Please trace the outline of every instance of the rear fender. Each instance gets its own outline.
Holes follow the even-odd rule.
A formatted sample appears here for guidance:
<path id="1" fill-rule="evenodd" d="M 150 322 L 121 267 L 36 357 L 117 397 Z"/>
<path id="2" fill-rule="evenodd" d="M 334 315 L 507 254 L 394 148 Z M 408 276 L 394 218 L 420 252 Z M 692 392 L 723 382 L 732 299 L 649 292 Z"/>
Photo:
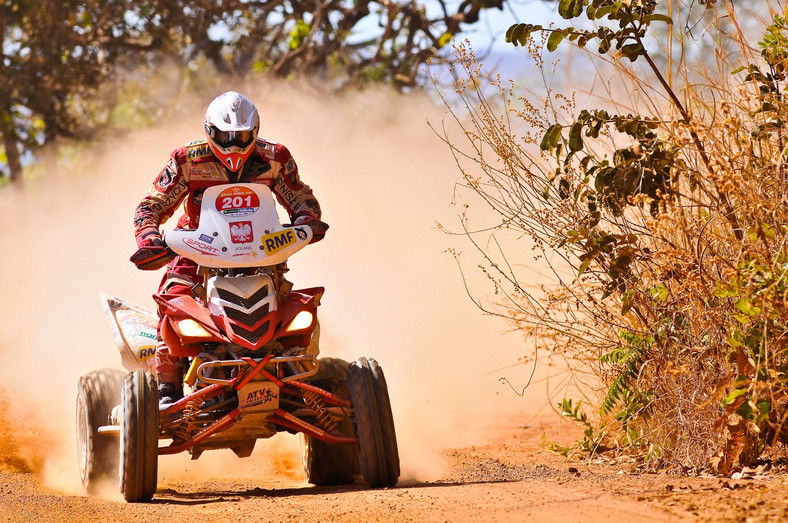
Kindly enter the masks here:
<path id="1" fill-rule="evenodd" d="M 157 315 L 151 310 L 131 303 L 119 298 L 100 293 L 100 299 L 108 318 L 122 361 L 123 367 L 130 372 L 139 369 L 150 370 L 154 368 L 153 358 L 157 341 L 156 333 L 158 321 Z"/>

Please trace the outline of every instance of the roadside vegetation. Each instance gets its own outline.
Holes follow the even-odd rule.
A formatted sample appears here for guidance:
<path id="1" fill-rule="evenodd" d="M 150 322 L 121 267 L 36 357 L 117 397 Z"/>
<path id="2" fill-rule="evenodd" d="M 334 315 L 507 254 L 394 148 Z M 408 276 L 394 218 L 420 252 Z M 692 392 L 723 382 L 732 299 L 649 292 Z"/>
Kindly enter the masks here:
<path id="1" fill-rule="evenodd" d="M 424 84 L 423 64 L 430 58 L 439 63 L 450 56 L 444 49 L 454 35 L 475 28 L 488 9 L 502 10 L 506 0 L 467 0 L 460 3 L 411 1 L 343 0 L 273 2 L 266 0 L 63 0 L 55 2 L 15 1 L 0 4 L 0 79 L 0 185 L 22 181 L 25 166 L 35 163 L 45 152 L 56 156 L 56 146 L 67 142 L 96 140 L 111 133 L 155 122 L 177 105 L 183 93 L 194 92 L 205 97 L 217 94 L 216 83 L 226 79 L 273 78 L 316 84 L 333 91 L 382 83 L 404 91 Z"/>
<path id="2" fill-rule="evenodd" d="M 561 414 L 584 425 L 584 440 L 571 447 L 555 447 L 565 453 L 628 453 L 649 468 L 691 473 L 710 470 L 726 476 L 765 457 L 783 452 L 788 439 L 788 234 L 788 104 L 785 98 L 788 27 L 785 10 L 775 3 L 760 27 L 760 42 L 749 41 L 732 2 L 562 0 L 555 5 L 566 27 L 512 24 L 505 38 L 528 54 L 546 79 L 544 99 L 528 94 L 509 81 L 485 82 L 471 47 L 457 44 L 456 88 L 465 108 L 446 105 L 464 133 L 443 135 L 461 170 L 466 194 L 501 218 L 494 230 L 474 231 L 474 222 L 463 221 L 464 231 L 486 261 L 481 266 L 493 284 L 496 302 L 485 311 L 505 317 L 534 341 L 537 352 L 572 368 L 574 382 L 583 382 L 587 397 L 553 397 Z M 591 58 L 595 68 L 572 93 L 550 89 L 549 73 L 564 66 L 550 62 L 550 52 L 568 47 Z M 550 269 L 541 284 L 534 284 L 522 268 L 534 259 Z"/>

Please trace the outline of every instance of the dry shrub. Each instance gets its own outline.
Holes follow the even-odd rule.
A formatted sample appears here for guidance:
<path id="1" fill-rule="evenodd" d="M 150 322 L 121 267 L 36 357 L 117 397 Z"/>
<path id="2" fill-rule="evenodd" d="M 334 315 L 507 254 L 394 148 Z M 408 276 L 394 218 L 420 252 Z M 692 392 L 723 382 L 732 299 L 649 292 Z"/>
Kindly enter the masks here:
<path id="1" fill-rule="evenodd" d="M 545 70 L 541 46 L 553 49 L 564 39 L 583 47 L 593 40 L 606 75 L 615 70 L 628 97 L 623 102 L 612 94 L 603 107 L 579 110 L 575 97 L 549 91 L 541 104 L 519 95 L 514 83 L 497 80 L 482 88 L 480 68 L 468 44 L 457 46 L 456 99 L 446 101 L 451 116 L 462 128 L 463 141 L 442 133 L 463 174 L 464 186 L 502 219 L 493 237 L 528 237 L 554 278 L 535 287 L 519 275 L 511 249 L 480 239 L 465 221 L 465 232 L 487 261 L 483 267 L 495 287 L 497 301 L 487 311 L 507 318 L 553 357 L 565 360 L 588 383 L 600 384 L 588 399 L 598 412 L 589 417 L 570 399 L 560 398 L 561 413 L 587 426 L 583 450 L 632 452 L 650 466 L 690 472 L 708 470 L 727 475 L 788 443 L 788 355 L 785 348 L 788 331 L 788 164 L 786 160 L 788 105 L 783 96 L 788 30 L 783 15 L 772 15 L 756 53 L 738 29 L 733 8 L 724 9 L 727 40 L 709 12 L 701 13 L 712 36 L 716 73 L 677 68 L 681 78 L 667 82 L 664 71 L 641 43 L 651 24 L 664 24 L 666 17 L 653 15 L 662 2 L 631 1 L 611 17 L 609 9 L 596 22 L 618 22 L 612 30 L 559 29 L 520 24 L 511 27 L 508 39 L 527 46 L 538 69 Z M 596 0 L 585 7 L 599 9 L 611 1 Z M 685 19 L 671 27 L 691 27 Z M 630 27 L 642 27 L 642 33 L 626 32 Z M 567 20 L 580 14 L 563 12 Z"/>

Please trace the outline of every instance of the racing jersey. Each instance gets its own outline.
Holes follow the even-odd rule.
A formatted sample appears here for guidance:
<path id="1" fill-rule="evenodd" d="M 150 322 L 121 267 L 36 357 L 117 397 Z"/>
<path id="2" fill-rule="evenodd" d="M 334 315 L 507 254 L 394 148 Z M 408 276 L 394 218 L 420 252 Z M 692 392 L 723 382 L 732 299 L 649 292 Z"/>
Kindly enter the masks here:
<path id="1" fill-rule="evenodd" d="M 254 149 L 239 173 L 230 173 L 214 155 L 206 139 L 191 142 L 173 151 L 169 160 L 154 182 L 152 187 L 137 207 L 134 218 L 135 236 L 139 244 L 143 232 L 153 227 L 157 228 L 168 220 L 184 202 L 185 213 L 178 221 L 178 228 L 198 228 L 199 222 L 200 206 L 204 190 L 215 185 L 231 183 L 261 183 L 269 187 L 279 202 L 287 211 L 291 219 L 302 216 L 309 216 L 319 220 L 321 216 L 320 207 L 309 186 L 300 181 L 296 164 L 287 148 L 283 145 L 258 138 Z"/>

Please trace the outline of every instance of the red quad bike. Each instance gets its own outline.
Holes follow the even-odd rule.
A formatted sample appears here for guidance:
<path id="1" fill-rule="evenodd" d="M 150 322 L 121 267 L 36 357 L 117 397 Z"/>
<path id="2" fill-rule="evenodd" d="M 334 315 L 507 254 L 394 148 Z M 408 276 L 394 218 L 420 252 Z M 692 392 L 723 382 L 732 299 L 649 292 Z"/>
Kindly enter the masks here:
<path id="1" fill-rule="evenodd" d="M 295 289 L 283 276 L 285 260 L 308 244 L 313 234 L 308 227 L 281 225 L 270 190 L 261 184 L 236 184 L 211 187 L 204 192 L 199 229 L 169 231 L 164 237 L 169 249 L 198 263 L 205 279 L 192 296 L 155 294 L 155 301 L 164 311 L 161 333 L 172 354 L 181 357 L 184 397 L 161 412 L 153 366 L 158 318 L 151 310 L 107 296 L 102 297 L 127 373 L 103 368 L 80 377 L 77 401 L 77 441 L 80 472 L 84 486 L 91 493 L 107 478 L 119 477 L 121 493 L 128 502 L 150 501 L 156 492 L 158 455 L 188 452 L 194 460 L 208 449 L 230 448 L 238 457 L 250 456 L 257 440 L 283 431 L 302 434 L 307 481 L 320 486 L 351 483 L 360 477 L 370 487 L 394 486 L 400 474 L 398 450 L 386 379 L 375 359 L 361 358 L 351 364 L 338 358 L 318 358 L 319 325 L 315 316 L 324 288 Z"/>

